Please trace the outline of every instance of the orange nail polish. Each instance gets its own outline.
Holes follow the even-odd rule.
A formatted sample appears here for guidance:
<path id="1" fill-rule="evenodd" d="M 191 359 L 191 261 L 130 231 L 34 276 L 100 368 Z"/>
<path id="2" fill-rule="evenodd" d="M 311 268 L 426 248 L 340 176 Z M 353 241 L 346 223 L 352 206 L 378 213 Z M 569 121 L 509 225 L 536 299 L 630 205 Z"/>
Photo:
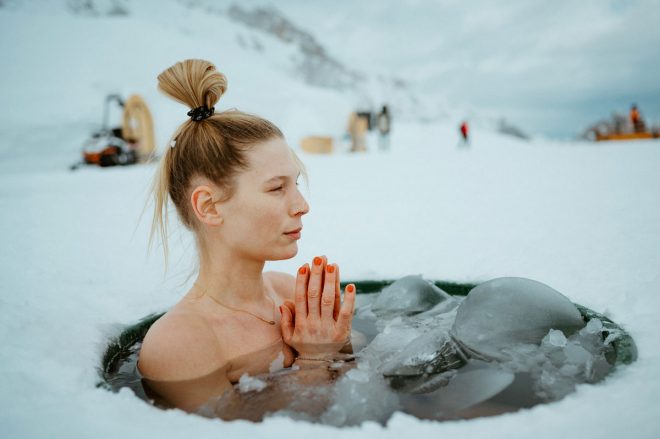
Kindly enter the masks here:
<path id="1" fill-rule="evenodd" d="M 322 259 L 319 257 L 315 257 L 313 260 L 314 265 L 317 265 L 318 266 L 322 264 Z"/>
<path id="2" fill-rule="evenodd" d="M 327 268 L 327 272 L 330 273 L 334 273 L 335 269 L 334 265 L 329 265 L 325 268 Z"/>
<path id="3" fill-rule="evenodd" d="M 299 270 L 299 274 L 304 275 L 307 273 L 307 267 L 305 266 L 301 266 Z"/>
<path id="4" fill-rule="evenodd" d="M 351 293 L 354 292 L 355 287 L 354 286 L 353 284 L 349 284 L 346 289 L 347 289 L 347 291 Z"/>

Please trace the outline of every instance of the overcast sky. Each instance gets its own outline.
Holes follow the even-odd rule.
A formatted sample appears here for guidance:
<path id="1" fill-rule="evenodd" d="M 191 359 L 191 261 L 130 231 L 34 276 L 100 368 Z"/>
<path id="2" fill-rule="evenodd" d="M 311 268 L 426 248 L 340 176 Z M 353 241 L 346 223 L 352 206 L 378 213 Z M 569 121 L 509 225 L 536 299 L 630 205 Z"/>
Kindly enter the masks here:
<path id="1" fill-rule="evenodd" d="M 648 120 L 660 124 L 660 1 L 587 0 L 575 1 L 489 1 L 409 0 L 405 1 L 337 0 L 330 2 L 310 2 L 302 0 L 288 0 L 276 3 L 288 16 L 309 29 L 341 59 L 360 68 L 382 70 L 419 84 L 424 90 L 441 93 L 461 111 L 471 109 L 484 115 L 503 116 L 530 132 L 565 137 L 577 134 L 590 122 L 607 117 L 615 110 L 626 113 L 631 103 L 637 103 Z"/>

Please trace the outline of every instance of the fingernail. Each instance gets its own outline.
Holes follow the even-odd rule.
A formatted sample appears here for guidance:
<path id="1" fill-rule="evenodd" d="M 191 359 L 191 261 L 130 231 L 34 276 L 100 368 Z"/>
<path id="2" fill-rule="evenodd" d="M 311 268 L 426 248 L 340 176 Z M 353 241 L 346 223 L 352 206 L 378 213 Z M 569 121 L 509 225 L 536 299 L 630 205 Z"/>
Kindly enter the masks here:
<path id="1" fill-rule="evenodd" d="M 328 265 L 326 268 L 328 273 L 334 273 L 335 269 L 334 265 Z"/>
<path id="2" fill-rule="evenodd" d="M 349 284 L 347 287 L 347 292 L 353 293 L 355 289 L 354 285 L 353 284 Z"/>
<path id="3" fill-rule="evenodd" d="M 321 258 L 317 256 L 313 260 L 314 265 L 319 266 L 322 264 L 322 258 Z"/>
<path id="4" fill-rule="evenodd" d="M 307 267 L 305 266 L 301 266 L 299 270 L 299 274 L 304 275 L 307 273 Z"/>

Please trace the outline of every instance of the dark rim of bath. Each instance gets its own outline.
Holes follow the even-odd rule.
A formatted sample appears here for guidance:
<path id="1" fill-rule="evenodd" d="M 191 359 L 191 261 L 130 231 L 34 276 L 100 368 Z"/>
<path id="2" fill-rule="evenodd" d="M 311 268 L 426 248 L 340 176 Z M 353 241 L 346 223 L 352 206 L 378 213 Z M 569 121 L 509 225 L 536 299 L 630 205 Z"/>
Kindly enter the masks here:
<path id="1" fill-rule="evenodd" d="M 117 371 L 122 362 L 129 357 L 135 344 L 142 341 L 151 325 L 162 316 L 165 312 L 149 314 L 137 323 L 125 328 L 120 335 L 110 340 L 102 358 L 100 370 L 101 381 L 96 385 L 111 390 L 110 379 Z M 612 342 L 613 350 L 606 358 L 609 363 L 613 365 L 613 371 L 619 366 L 629 364 L 637 359 L 637 348 L 631 336 L 619 326 L 607 317 L 579 304 L 575 304 L 582 315 L 585 322 L 595 318 L 601 320 L 604 329 L 603 336 L 607 337 L 610 333 L 615 333 L 619 336 Z M 355 283 L 358 295 L 378 292 L 396 280 L 363 280 L 342 283 L 342 287 L 349 283 Z M 465 296 L 479 284 L 467 283 L 458 283 L 447 281 L 435 281 L 434 284 L 449 294 L 459 296 Z"/>

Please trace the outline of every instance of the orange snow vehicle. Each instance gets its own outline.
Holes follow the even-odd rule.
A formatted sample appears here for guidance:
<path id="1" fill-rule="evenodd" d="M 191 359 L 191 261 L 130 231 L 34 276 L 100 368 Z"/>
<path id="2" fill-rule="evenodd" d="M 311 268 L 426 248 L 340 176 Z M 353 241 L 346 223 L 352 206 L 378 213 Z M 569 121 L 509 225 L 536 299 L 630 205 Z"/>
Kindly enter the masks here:
<path id="1" fill-rule="evenodd" d="M 100 130 L 96 131 L 85 141 L 82 151 L 82 160 L 72 165 L 69 169 L 74 170 L 83 165 L 95 165 L 103 167 L 114 166 L 122 166 L 151 161 L 154 157 L 155 148 L 153 122 L 150 111 L 142 98 L 138 95 L 131 95 L 125 102 L 118 94 L 111 94 L 106 97 L 105 101 L 102 126 Z M 122 126 L 110 128 L 109 119 L 110 107 L 113 102 L 123 109 L 122 120 Z"/>
<path id="2" fill-rule="evenodd" d="M 608 123 L 601 123 L 599 126 L 592 128 L 595 141 L 617 141 L 647 139 L 652 139 L 660 137 L 660 132 L 657 128 L 649 130 L 637 107 L 635 103 L 631 107 L 628 119 L 618 114 L 614 115 L 612 121 Z"/>

